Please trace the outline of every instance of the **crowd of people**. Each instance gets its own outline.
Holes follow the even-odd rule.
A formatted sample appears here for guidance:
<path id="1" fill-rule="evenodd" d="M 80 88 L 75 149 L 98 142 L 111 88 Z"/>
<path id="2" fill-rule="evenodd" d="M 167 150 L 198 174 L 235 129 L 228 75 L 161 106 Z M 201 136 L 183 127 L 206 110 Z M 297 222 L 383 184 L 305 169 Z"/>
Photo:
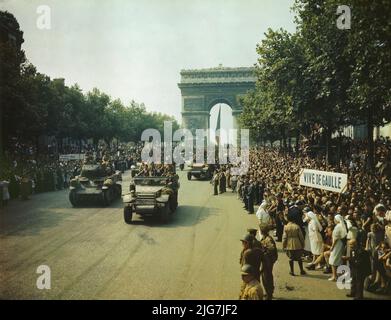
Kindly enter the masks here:
<path id="1" fill-rule="evenodd" d="M 222 168 L 215 174 L 216 180 L 221 181 L 221 175 L 225 175 L 228 186 L 238 192 L 238 197 L 249 214 L 255 213 L 259 221 L 258 236 L 249 234 L 242 238 L 243 248 L 242 256 L 250 256 L 246 259 L 241 258 L 242 276 L 247 286 L 241 290 L 241 299 L 250 299 L 248 291 L 252 292 L 252 298 L 256 299 L 261 290 L 259 281 L 261 276 L 267 299 L 271 299 L 273 291 L 270 282 L 274 260 L 265 258 L 265 252 L 276 252 L 272 241 L 281 242 L 283 249 L 288 256 L 290 275 L 295 276 L 294 265 L 297 261 L 300 275 L 306 275 L 305 268 L 330 274 L 329 281 L 337 281 L 344 269 L 339 266 L 346 266 L 350 267 L 351 283 L 351 291 L 347 296 L 362 300 L 364 289 L 379 294 L 389 294 L 391 285 L 391 142 L 388 138 L 375 141 L 375 169 L 371 170 L 368 164 L 366 141 L 351 141 L 345 147 L 345 157 L 336 165 L 328 165 L 324 157 L 308 155 L 304 152 L 283 152 L 279 149 L 269 148 L 253 148 L 250 152 L 250 168 L 246 175 L 234 178 L 228 174 L 229 170 Z M 299 185 L 300 168 L 307 168 L 344 173 L 348 174 L 348 186 L 346 192 L 338 193 L 306 187 Z M 258 248 L 263 239 L 268 239 L 269 246 L 262 245 Z M 258 204 L 257 212 L 253 209 Z"/>
<path id="2" fill-rule="evenodd" d="M 142 147 L 142 143 L 134 144 L 118 144 L 108 145 L 102 142 L 96 146 L 90 144 L 86 144 L 81 147 L 69 146 L 64 146 L 60 151 L 57 147 L 55 152 L 49 148 L 44 152 L 38 152 L 34 146 L 28 144 L 16 143 L 13 149 L 6 151 L 5 156 L 1 165 L 0 178 L 0 183 L 2 206 L 7 206 L 9 200 L 14 199 L 19 199 L 27 200 L 32 194 L 59 190 L 68 188 L 70 180 L 75 176 L 79 174 L 86 157 L 90 157 L 98 162 L 106 157 L 110 158 L 113 169 L 124 171 L 141 160 L 140 156 Z M 72 159 L 62 158 L 60 154 L 70 154 L 81 154 L 80 159 Z"/>

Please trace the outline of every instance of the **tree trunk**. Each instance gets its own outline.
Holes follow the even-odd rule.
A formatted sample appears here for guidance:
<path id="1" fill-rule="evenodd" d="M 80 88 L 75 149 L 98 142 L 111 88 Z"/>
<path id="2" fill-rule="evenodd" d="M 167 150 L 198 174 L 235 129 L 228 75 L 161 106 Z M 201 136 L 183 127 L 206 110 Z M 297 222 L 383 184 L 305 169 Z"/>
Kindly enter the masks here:
<path id="1" fill-rule="evenodd" d="M 4 150 L 3 151 L 3 146 L 5 146 L 5 134 L 3 134 L 4 127 L 3 120 L 3 107 L 0 107 L 0 159 L 3 154 Z"/>
<path id="2" fill-rule="evenodd" d="M 326 135 L 326 165 L 328 166 L 330 163 L 331 144 L 331 131 L 330 126 L 327 126 L 325 133 Z"/>
<path id="3" fill-rule="evenodd" d="M 35 140 L 36 146 L 37 154 L 39 154 L 39 136 L 37 136 L 39 135 L 35 136 Z"/>
<path id="4" fill-rule="evenodd" d="M 300 140 L 300 130 L 298 129 L 296 133 L 296 146 L 295 146 L 297 154 L 299 152 Z"/>
<path id="5" fill-rule="evenodd" d="M 337 166 L 338 170 L 340 169 L 341 155 L 341 146 L 342 134 L 340 130 L 339 131 L 338 137 L 337 154 Z"/>

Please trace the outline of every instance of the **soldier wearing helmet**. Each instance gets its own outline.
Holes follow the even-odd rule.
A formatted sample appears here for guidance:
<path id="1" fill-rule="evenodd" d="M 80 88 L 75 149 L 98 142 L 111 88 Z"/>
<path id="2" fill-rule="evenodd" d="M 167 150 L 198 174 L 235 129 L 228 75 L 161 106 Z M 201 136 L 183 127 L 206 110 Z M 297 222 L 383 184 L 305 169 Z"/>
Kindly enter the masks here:
<path id="1" fill-rule="evenodd" d="M 259 281 L 257 280 L 256 275 L 257 271 L 252 265 L 248 264 L 244 264 L 241 269 L 241 274 L 244 285 L 242 286 L 241 291 L 239 295 L 239 300 L 263 300 L 263 291 Z"/>

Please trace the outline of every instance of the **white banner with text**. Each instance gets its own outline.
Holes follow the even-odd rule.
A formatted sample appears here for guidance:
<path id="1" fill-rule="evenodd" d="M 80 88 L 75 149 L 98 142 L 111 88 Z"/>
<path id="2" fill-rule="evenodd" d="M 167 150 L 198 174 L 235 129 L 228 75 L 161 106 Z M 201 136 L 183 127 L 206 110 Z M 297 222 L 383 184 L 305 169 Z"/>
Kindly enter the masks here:
<path id="1" fill-rule="evenodd" d="M 348 178 L 347 174 L 340 173 L 334 172 L 329 172 L 310 169 L 306 169 L 302 168 L 300 172 L 299 184 L 304 186 L 326 190 L 341 193 L 346 191 Z"/>

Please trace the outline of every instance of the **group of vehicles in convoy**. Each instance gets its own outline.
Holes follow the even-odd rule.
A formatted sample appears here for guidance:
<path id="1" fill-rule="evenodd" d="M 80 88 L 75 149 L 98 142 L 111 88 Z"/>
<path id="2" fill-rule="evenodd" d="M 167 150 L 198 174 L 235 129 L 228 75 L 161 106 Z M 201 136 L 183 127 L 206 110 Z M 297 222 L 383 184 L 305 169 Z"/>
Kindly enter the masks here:
<path id="1" fill-rule="evenodd" d="M 74 178 L 70 181 L 70 186 L 69 199 L 73 207 L 77 207 L 84 203 L 89 203 L 93 201 L 97 201 L 106 206 L 111 204 L 115 200 L 122 197 L 124 205 L 123 214 L 125 223 L 130 224 L 135 214 L 143 216 L 156 216 L 163 222 L 167 222 L 178 207 L 178 191 L 180 187 L 179 177 L 176 173 L 169 176 L 141 176 L 137 174 L 139 168 L 135 166 L 131 166 L 131 180 L 128 192 L 122 196 L 122 172 L 100 164 L 84 164 L 79 175 Z M 213 174 L 213 169 L 210 165 L 198 164 L 192 164 L 187 174 L 188 181 L 194 177 L 198 179 L 211 179 Z"/>

